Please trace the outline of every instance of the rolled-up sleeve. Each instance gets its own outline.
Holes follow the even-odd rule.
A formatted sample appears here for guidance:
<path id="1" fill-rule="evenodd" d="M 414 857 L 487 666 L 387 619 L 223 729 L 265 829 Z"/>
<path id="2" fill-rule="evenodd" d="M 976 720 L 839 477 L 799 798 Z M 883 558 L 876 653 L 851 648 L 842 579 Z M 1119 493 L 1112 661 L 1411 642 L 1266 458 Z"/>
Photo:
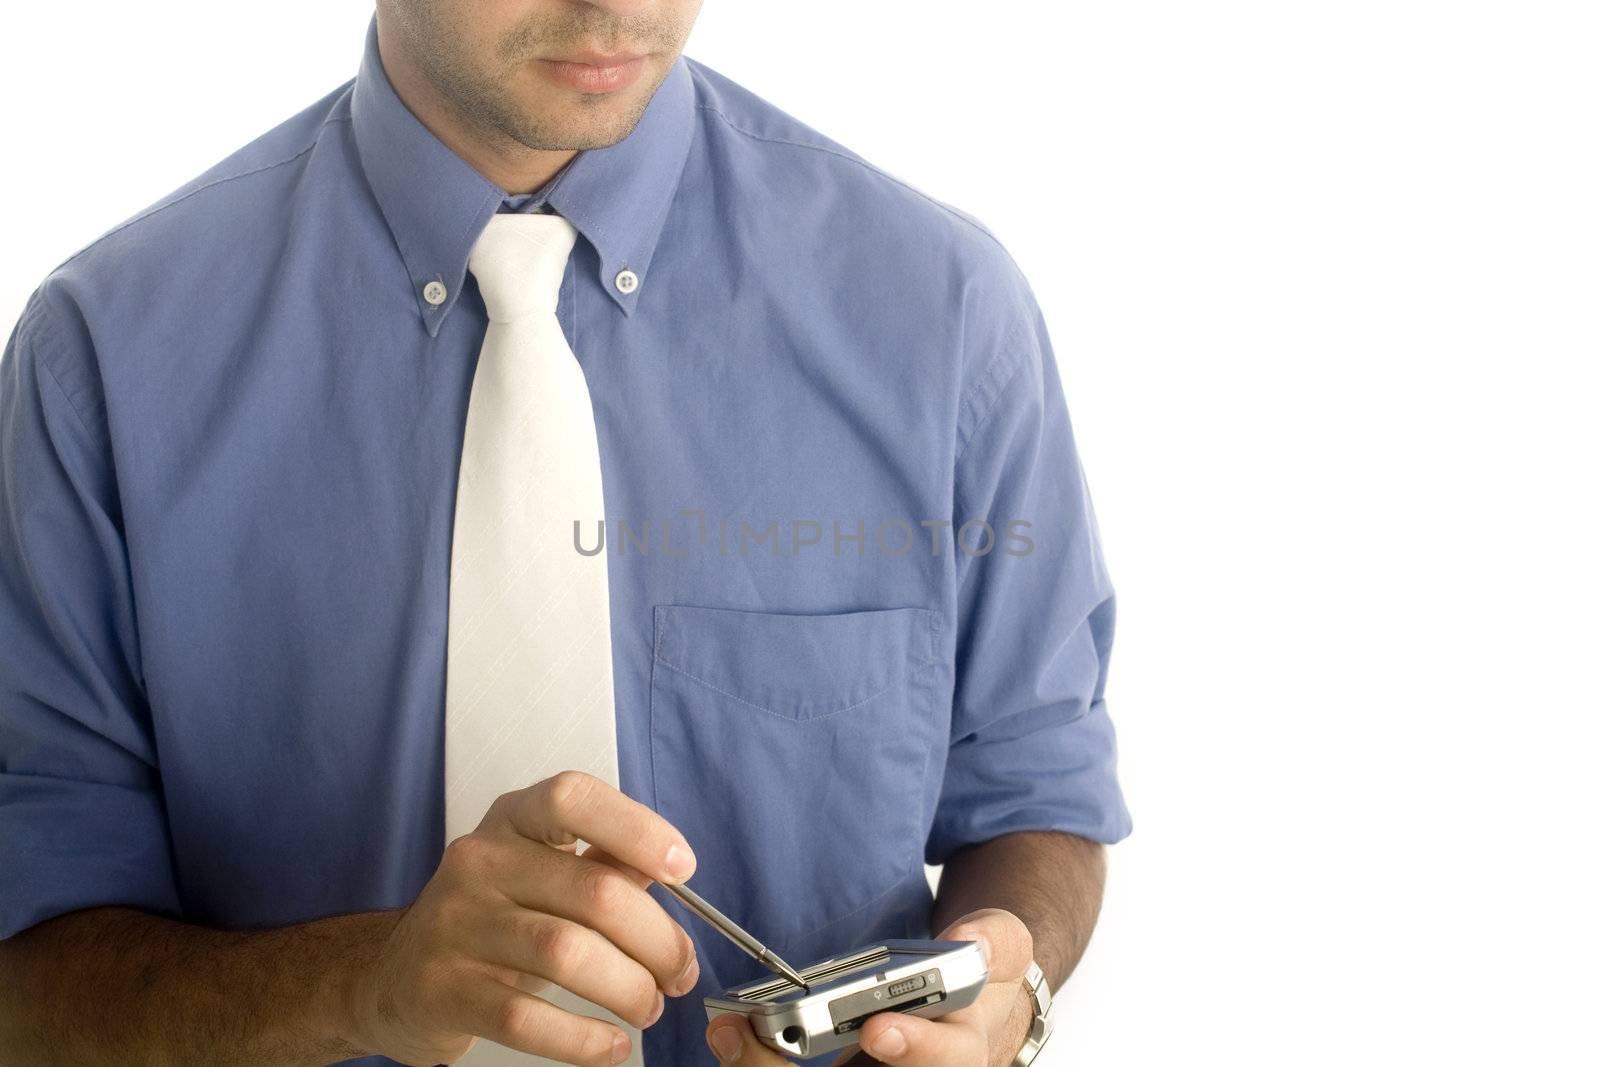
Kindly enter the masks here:
<path id="1" fill-rule="evenodd" d="M 928 864 L 942 864 L 955 849 L 1023 829 L 1064 831 L 1109 844 L 1126 836 L 1132 827 L 1116 774 L 1116 740 L 1104 697 L 1116 605 L 1050 342 L 1032 293 L 1017 278 L 1013 313 L 995 334 L 999 342 L 984 363 L 962 408 L 954 491 L 958 591 L 952 731 L 942 790 L 924 855 Z"/>
<path id="2" fill-rule="evenodd" d="M 43 286 L 34 294 L 9 338 L 0 367 L 0 940 L 48 918 L 84 907 L 115 904 L 175 915 L 179 910 L 147 701 L 143 695 L 129 570 L 103 399 L 88 332 L 69 309 L 52 309 Z"/>

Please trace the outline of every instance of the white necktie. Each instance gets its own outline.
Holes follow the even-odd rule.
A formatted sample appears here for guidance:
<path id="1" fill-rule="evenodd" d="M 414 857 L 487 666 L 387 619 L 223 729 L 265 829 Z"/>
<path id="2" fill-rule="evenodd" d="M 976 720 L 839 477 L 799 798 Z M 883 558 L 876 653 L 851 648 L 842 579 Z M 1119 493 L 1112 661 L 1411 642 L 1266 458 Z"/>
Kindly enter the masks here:
<path id="1" fill-rule="evenodd" d="M 618 785 L 606 554 L 582 555 L 574 546 L 574 520 L 581 521 L 586 548 L 593 549 L 603 504 L 600 461 L 588 384 L 556 318 L 557 299 L 577 231 L 559 215 L 502 213 L 492 216 L 468 258 L 490 317 L 470 393 L 456 501 L 450 577 L 446 689 L 445 782 L 446 841 L 475 829 L 495 797 L 573 768 Z M 640 1032 L 607 1010 L 551 984 L 537 993 L 559 1007 L 619 1024 L 634 1043 L 628 1064 L 643 1065 Z M 481 1040 L 460 1063 L 488 1067 L 556 1063 Z"/>

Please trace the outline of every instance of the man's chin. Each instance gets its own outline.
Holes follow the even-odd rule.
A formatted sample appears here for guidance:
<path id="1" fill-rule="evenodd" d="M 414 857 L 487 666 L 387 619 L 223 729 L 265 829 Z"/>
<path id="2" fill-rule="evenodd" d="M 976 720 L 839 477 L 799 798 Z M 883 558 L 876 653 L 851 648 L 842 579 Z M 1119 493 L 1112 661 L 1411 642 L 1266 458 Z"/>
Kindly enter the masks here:
<path id="1" fill-rule="evenodd" d="M 637 126 L 646 102 L 635 102 L 619 108 L 620 101 L 609 100 L 586 112 L 586 103 L 581 103 L 567 110 L 556 123 L 538 126 L 544 143 L 566 150 L 584 150 L 608 147 L 625 139 Z"/>

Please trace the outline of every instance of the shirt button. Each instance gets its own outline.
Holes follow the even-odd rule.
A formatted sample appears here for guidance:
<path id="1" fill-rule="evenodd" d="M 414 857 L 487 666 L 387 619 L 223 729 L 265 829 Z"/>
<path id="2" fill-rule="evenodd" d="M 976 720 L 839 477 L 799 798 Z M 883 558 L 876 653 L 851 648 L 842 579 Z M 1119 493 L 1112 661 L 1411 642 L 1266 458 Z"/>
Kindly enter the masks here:
<path id="1" fill-rule="evenodd" d="M 423 289 L 423 297 L 430 305 L 437 306 L 441 304 L 446 300 L 448 292 L 445 286 L 440 282 L 435 280 L 426 284 Z"/>
<path id="2" fill-rule="evenodd" d="M 614 280 L 615 285 L 619 292 L 626 294 L 632 293 L 637 288 L 639 281 L 637 275 L 629 269 L 625 268 L 617 273 Z"/>

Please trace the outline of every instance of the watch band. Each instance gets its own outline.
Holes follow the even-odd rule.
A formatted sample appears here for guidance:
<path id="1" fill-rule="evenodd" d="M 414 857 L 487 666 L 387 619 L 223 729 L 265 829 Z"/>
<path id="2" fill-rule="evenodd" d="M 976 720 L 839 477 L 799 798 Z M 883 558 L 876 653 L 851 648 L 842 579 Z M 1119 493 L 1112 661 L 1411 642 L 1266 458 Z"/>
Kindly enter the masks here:
<path id="1" fill-rule="evenodd" d="M 1054 1028 L 1054 1002 L 1050 988 L 1037 962 L 1031 962 L 1023 977 L 1024 984 L 1028 991 L 1033 1006 L 1034 1014 L 1031 1027 L 1023 1045 L 1013 1062 L 1013 1067 L 1029 1067 L 1041 1051 Z"/>

